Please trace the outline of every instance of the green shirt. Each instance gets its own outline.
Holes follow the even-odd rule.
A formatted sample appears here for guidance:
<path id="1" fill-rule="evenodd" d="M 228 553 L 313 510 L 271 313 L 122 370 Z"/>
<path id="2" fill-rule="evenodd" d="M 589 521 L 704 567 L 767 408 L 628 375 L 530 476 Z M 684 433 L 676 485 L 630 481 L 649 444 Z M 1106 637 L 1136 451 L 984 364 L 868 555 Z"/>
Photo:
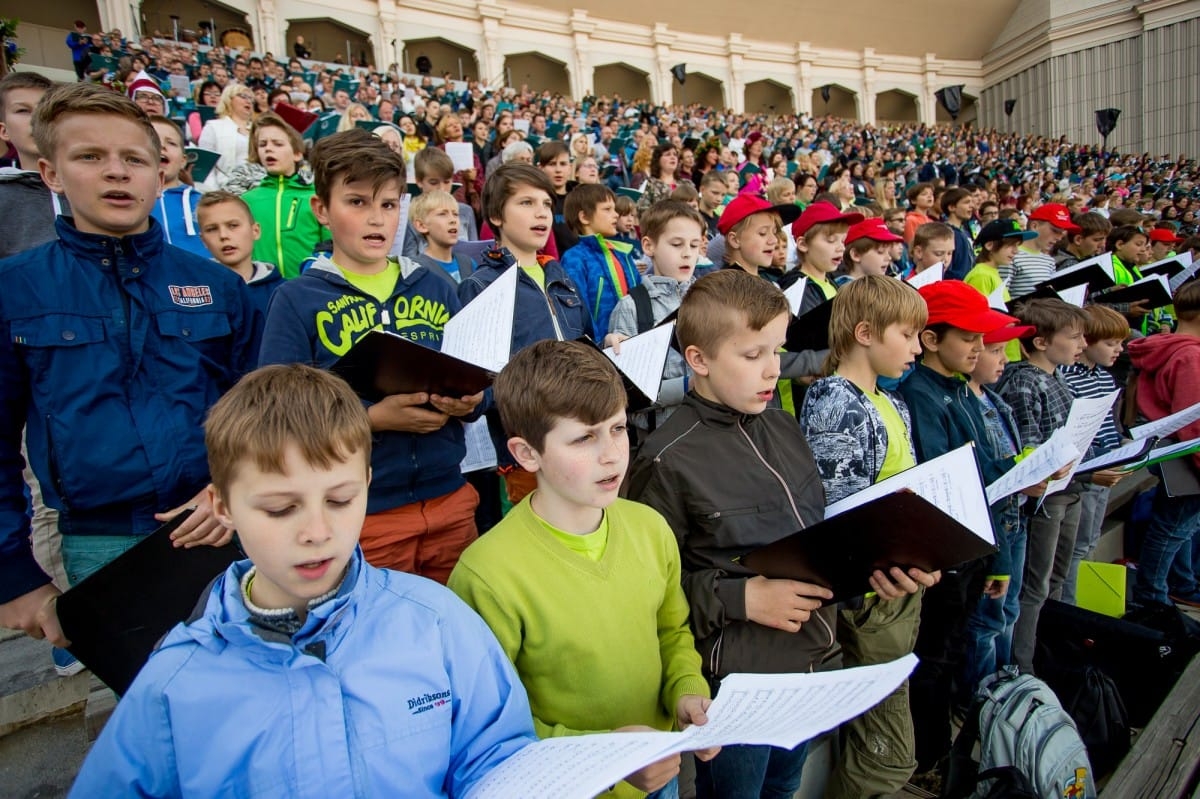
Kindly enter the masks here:
<path id="1" fill-rule="evenodd" d="M 818 278 L 808 275 L 809 281 L 817 286 L 822 292 L 826 300 L 830 300 L 836 295 L 837 291 L 836 286 L 832 283 L 824 279 Z"/>
<path id="2" fill-rule="evenodd" d="M 888 439 L 887 451 L 879 474 L 875 480 L 878 482 L 916 465 L 909 442 L 909 434 L 903 419 L 889 398 L 878 390 L 874 392 L 868 392 L 867 396 L 882 418 Z"/>
<path id="3" fill-rule="evenodd" d="M 531 506 L 530 510 L 543 527 L 556 539 L 570 550 L 583 555 L 593 561 L 599 561 L 603 555 L 608 541 L 608 518 L 607 513 L 602 514 L 602 519 L 598 528 L 591 533 L 584 535 L 576 535 L 560 529 L 552 525 L 533 511 Z"/>
<path id="4" fill-rule="evenodd" d="M 363 293 L 376 299 L 381 303 L 386 303 L 393 293 L 400 274 L 400 267 L 398 262 L 389 258 L 386 269 L 374 274 L 365 274 L 349 271 L 339 266 L 339 270 L 349 283 Z"/>

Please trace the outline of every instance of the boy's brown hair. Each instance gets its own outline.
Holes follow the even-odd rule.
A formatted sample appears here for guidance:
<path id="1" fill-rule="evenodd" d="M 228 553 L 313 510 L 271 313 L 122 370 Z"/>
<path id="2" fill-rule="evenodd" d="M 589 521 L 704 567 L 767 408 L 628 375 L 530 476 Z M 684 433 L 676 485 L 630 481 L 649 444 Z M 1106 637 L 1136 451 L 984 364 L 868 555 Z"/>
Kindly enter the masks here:
<path id="1" fill-rule="evenodd" d="M 715 183 L 719 183 L 725 185 L 727 179 L 724 173 L 716 170 L 710 170 L 702 177 L 698 188 L 702 189 Z"/>
<path id="2" fill-rule="evenodd" d="M 721 344 L 744 325 L 755 331 L 761 330 L 780 315 L 789 313 L 790 307 L 784 294 L 767 281 L 738 269 L 723 269 L 704 276 L 685 294 L 678 312 L 676 334 L 680 347 L 684 350 L 691 346 L 710 356 L 717 352 Z"/>
<path id="3" fill-rule="evenodd" d="M 44 92 L 48 91 L 54 86 L 54 82 L 39 73 L 21 71 L 23 72 L 10 72 L 0 80 L 0 122 L 4 121 L 6 104 L 9 93 L 15 90 L 26 89 L 40 90 Z"/>
<path id="4" fill-rule="evenodd" d="M 528 186 L 544 191 L 552 202 L 555 196 L 554 186 L 550 179 L 541 169 L 527 164 L 509 163 L 496 168 L 487 178 L 482 195 L 482 206 L 485 217 L 491 227 L 498 233 L 502 229 L 505 203 L 521 186 Z"/>
<path id="5" fill-rule="evenodd" d="M 676 218 L 684 218 L 692 221 L 699 226 L 702 239 L 707 230 L 707 226 L 703 218 L 697 210 L 686 203 L 675 200 L 664 200 L 650 206 L 640 215 L 639 224 L 643 238 L 649 239 L 656 242 L 663 233 L 667 225 Z"/>
<path id="6" fill-rule="evenodd" d="M 211 478 L 218 495 L 226 499 L 240 464 L 250 460 L 262 473 L 283 473 L 285 452 L 289 445 L 296 446 L 307 464 L 325 470 L 359 453 L 363 453 L 365 466 L 369 469 L 371 442 L 370 422 L 361 401 L 343 380 L 329 372 L 300 364 L 266 366 L 247 374 L 212 407 L 205 422 L 205 440 Z"/>
<path id="7" fill-rule="evenodd" d="M 389 181 L 396 181 L 399 192 L 404 193 L 406 168 L 401 156 L 393 152 L 383 141 L 369 132 L 360 128 L 354 128 L 321 139 L 314 148 L 312 155 L 315 194 L 325 203 L 329 203 L 332 189 L 336 182 L 344 184 L 370 180 L 373 192 L 378 193 Z"/>
<path id="8" fill-rule="evenodd" d="M 1193 280 L 1186 283 L 1174 294 L 1173 304 L 1177 320 L 1190 323 L 1200 319 L 1200 281 Z"/>
<path id="9" fill-rule="evenodd" d="M 637 207 L 635 202 L 632 198 L 622 195 L 617 195 L 615 203 L 615 207 L 616 211 L 619 216 L 626 216 L 630 214 L 636 213 Z"/>
<path id="10" fill-rule="evenodd" d="M 861 323 L 867 323 L 873 336 L 881 337 L 887 328 L 895 324 L 911 324 L 918 334 L 928 322 L 928 311 L 925 301 L 917 291 L 903 282 L 887 276 L 867 275 L 851 281 L 838 291 L 833 300 L 829 328 L 830 352 L 825 365 L 826 374 L 832 374 L 855 347 L 859 345 L 855 336 L 855 328 Z"/>
<path id="11" fill-rule="evenodd" d="M 944 215 L 948 215 L 951 208 L 963 200 L 971 196 L 971 192 L 964 188 L 960 187 L 953 187 L 944 192 L 940 198 L 940 203 L 939 207 Z"/>
<path id="12" fill-rule="evenodd" d="M 422 181 L 428 178 L 433 177 L 449 180 L 453 177 L 454 172 L 453 161 L 444 151 L 435 147 L 426 147 L 415 155 L 413 159 L 414 174 L 416 181 Z"/>
<path id="13" fill-rule="evenodd" d="M 689 182 L 682 182 L 670 194 L 669 199 L 684 202 L 699 201 L 699 193 L 693 184 Z"/>
<path id="14" fill-rule="evenodd" d="M 1128 322 L 1124 316 L 1110 307 L 1094 304 L 1086 306 L 1083 310 L 1087 318 L 1084 328 L 1085 339 L 1088 345 L 1107 340 L 1124 340 L 1130 333 Z"/>
<path id="15" fill-rule="evenodd" d="M 216 190 L 201 194 L 197 207 L 196 213 L 198 218 L 201 210 L 225 203 L 232 203 L 240 207 L 245 213 L 248 220 L 251 224 L 255 222 L 251 208 L 241 196 L 225 190 Z"/>
<path id="16" fill-rule="evenodd" d="M 449 193 L 444 191 L 431 191 L 422 193 L 412 200 L 409 210 L 409 217 L 414 220 L 424 222 L 433 211 L 448 208 L 452 209 L 457 213 L 459 209 L 457 200 Z"/>
<path id="17" fill-rule="evenodd" d="M 1071 221 L 1082 230 L 1078 233 L 1072 233 L 1070 237 L 1072 241 L 1077 237 L 1087 237 L 1099 233 L 1108 234 L 1112 229 L 1112 223 L 1104 215 L 1094 212 L 1086 212 L 1074 215 Z"/>
<path id="18" fill-rule="evenodd" d="M 73 114 L 113 115 L 126 118 L 140 125 L 147 134 L 152 152 L 156 158 L 161 151 L 161 142 L 146 113 L 130 99 L 101 85 L 82 82 L 57 84 L 44 95 L 35 109 L 32 120 L 32 135 L 39 153 L 49 161 L 53 161 L 58 143 L 58 122 L 65 116 Z"/>
<path id="19" fill-rule="evenodd" d="M 627 402 L 622 380 L 610 360 L 595 348 L 581 342 L 547 339 L 535 343 L 517 353 L 494 381 L 495 399 L 506 434 L 524 439 L 535 451 L 543 451 L 546 436 L 560 419 L 573 419 L 588 425 L 596 424 L 624 411 Z"/>
<path id="20" fill-rule="evenodd" d="M 538 147 L 535 154 L 535 161 L 538 166 L 544 165 L 556 159 L 561 155 L 565 154 L 569 155 L 569 150 L 566 144 L 560 141 L 546 141 Z"/>
<path id="21" fill-rule="evenodd" d="M 287 138 L 293 152 L 303 155 L 305 151 L 303 139 L 296 129 L 286 122 L 283 118 L 272 112 L 265 112 L 255 120 L 251 126 L 248 159 L 251 163 L 259 163 L 259 158 L 257 150 L 257 137 L 260 131 L 265 128 L 276 128 L 282 131 Z"/>
<path id="22" fill-rule="evenodd" d="M 906 192 L 906 197 L 909 203 L 915 208 L 915 201 L 918 195 L 923 191 L 927 189 L 932 191 L 936 191 L 935 185 L 930 182 L 920 182 L 910 187 Z"/>
<path id="23" fill-rule="evenodd" d="M 1147 235 L 1141 227 L 1136 225 L 1120 225 L 1111 230 L 1106 239 L 1106 250 L 1110 252 L 1115 252 L 1116 247 L 1120 244 L 1128 242 L 1139 236 L 1147 237 Z"/>
<path id="24" fill-rule="evenodd" d="M 580 217 L 585 215 L 589 219 L 593 217 L 599 205 L 607 201 L 614 201 L 615 208 L 615 196 L 609 188 L 602 184 L 580 184 L 568 192 L 564 201 L 564 218 L 569 228 L 578 235 L 583 235 L 585 224 Z"/>
<path id="25" fill-rule="evenodd" d="M 937 222 L 928 222 L 917 227 L 912 242 L 912 248 L 929 246 L 932 242 L 954 238 L 954 231 L 948 224 Z"/>
<path id="26" fill-rule="evenodd" d="M 1047 340 L 1067 329 L 1077 327 L 1081 330 L 1086 329 L 1088 318 L 1083 309 L 1057 298 L 1038 298 L 1025 301 L 1016 305 L 1011 314 L 1017 317 L 1021 325 L 1033 326 L 1036 331 L 1020 341 L 1026 351 L 1033 351 L 1033 339 L 1040 337 Z"/>

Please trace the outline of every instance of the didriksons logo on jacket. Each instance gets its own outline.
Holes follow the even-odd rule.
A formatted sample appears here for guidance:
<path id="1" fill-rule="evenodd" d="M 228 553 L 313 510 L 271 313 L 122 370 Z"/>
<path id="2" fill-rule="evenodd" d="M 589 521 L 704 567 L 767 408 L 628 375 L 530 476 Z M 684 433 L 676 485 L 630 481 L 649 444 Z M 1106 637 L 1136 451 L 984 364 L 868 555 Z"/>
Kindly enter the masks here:
<path id="1" fill-rule="evenodd" d="M 339 357 L 346 354 L 357 340 L 371 330 L 378 329 L 391 331 L 419 343 L 440 343 L 445 324 L 450 318 L 450 312 L 444 303 L 418 295 L 396 297 L 383 307 L 377 302 L 356 294 L 346 294 L 329 302 L 315 314 L 315 325 L 318 338 L 328 351 Z"/>
<path id="2" fill-rule="evenodd" d="M 431 693 L 427 692 L 407 699 L 407 705 L 411 715 L 419 715 L 435 709 L 449 704 L 451 700 L 451 690 L 447 690 Z"/>

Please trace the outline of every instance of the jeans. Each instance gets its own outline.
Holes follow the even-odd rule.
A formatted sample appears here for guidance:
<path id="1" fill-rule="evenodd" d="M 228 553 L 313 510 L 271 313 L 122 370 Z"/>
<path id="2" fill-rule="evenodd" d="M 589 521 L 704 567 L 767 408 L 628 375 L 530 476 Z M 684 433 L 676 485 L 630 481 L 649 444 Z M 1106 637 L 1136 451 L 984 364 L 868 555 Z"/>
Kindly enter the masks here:
<path id="1" fill-rule="evenodd" d="M 1024 562 L 1027 543 L 1026 520 L 1018 517 L 1007 524 L 996 523 L 997 546 L 1002 549 L 1011 567 L 1010 581 L 1005 595 L 1001 598 L 981 597 L 968 622 L 968 649 L 959 699 L 969 701 L 982 679 L 1012 662 L 1012 640 L 1014 627 L 1020 611 L 1019 597 L 1023 581 Z"/>
<path id="2" fill-rule="evenodd" d="M 1161 485 L 1154 498 L 1152 516 L 1142 547 L 1134 586 L 1133 597 L 1138 602 L 1168 603 L 1167 578 L 1173 562 L 1181 549 L 1186 545 L 1190 547 L 1194 535 L 1200 524 L 1200 496 L 1168 497 Z"/>
<path id="3" fill-rule="evenodd" d="M 1195 568 L 1200 565 L 1200 534 L 1193 534 L 1190 545 L 1181 546 L 1172 563 L 1168 579 L 1168 590 L 1171 595 L 1193 598 L 1200 593 L 1200 581 L 1196 579 Z"/>
<path id="4" fill-rule="evenodd" d="M 1078 572 L 1081 562 L 1091 557 L 1098 543 L 1110 493 L 1110 487 L 1088 484 L 1080 494 L 1081 510 L 1071 562 L 1061 590 L 1063 603 L 1076 604 L 1076 584 Z"/>
<path id="5" fill-rule="evenodd" d="M 698 799 L 792 799 L 799 787 L 808 744 L 805 742 L 791 750 L 762 745 L 737 745 L 723 747 L 715 758 L 708 762 L 696 761 L 696 786 Z"/>
<path id="6" fill-rule="evenodd" d="M 1059 599 L 1074 549 L 1075 538 L 1082 509 L 1079 494 L 1057 494 L 1046 498 L 1041 509 L 1035 513 L 1029 521 L 1025 566 L 1019 601 L 1020 611 L 1013 632 L 1013 658 L 1022 673 L 1032 674 L 1037 628 L 1041 609 L 1047 599 Z"/>
<path id="7" fill-rule="evenodd" d="M 74 586 L 142 541 L 145 536 L 64 535 L 62 539 L 62 554 L 64 565 L 69 582 Z"/>
<path id="8" fill-rule="evenodd" d="M 662 788 L 647 795 L 646 799 L 679 799 L 679 782 L 678 778 L 674 778 L 666 785 Z"/>

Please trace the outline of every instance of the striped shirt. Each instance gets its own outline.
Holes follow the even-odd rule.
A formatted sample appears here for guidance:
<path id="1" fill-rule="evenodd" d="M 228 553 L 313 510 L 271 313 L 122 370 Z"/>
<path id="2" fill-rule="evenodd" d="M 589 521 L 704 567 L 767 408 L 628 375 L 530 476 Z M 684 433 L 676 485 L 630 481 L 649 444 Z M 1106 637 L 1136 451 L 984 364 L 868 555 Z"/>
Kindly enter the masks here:
<path id="1" fill-rule="evenodd" d="M 1059 371 L 1063 375 L 1074 398 L 1099 398 L 1110 394 L 1118 388 L 1115 380 L 1107 370 L 1099 366 L 1088 367 L 1080 362 L 1067 366 L 1059 367 Z M 1088 452 L 1086 457 L 1091 458 L 1101 455 L 1120 446 L 1121 438 L 1116 425 L 1115 416 L 1116 404 L 1107 415 Z"/>
<path id="2" fill-rule="evenodd" d="M 1009 292 L 1014 299 L 1019 298 L 1034 291 L 1037 285 L 1052 278 L 1056 271 L 1054 258 L 1049 255 L 1021 249 L 1014 257 L 1009 271 L 1011 276 L 1009 287 Z"/>

